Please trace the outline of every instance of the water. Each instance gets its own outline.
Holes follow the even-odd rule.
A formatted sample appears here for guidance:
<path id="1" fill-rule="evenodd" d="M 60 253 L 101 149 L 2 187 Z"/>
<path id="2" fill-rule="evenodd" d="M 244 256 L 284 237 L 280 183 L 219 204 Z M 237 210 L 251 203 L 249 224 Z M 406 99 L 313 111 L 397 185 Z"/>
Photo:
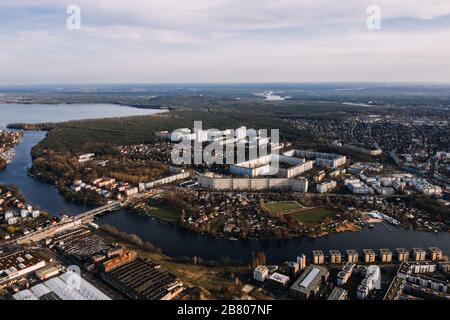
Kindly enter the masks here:
<path id="1" fill-rule="evenodd" d="M 371 249 L 405 247 L 405 248 L 437 246 L 450 254 L 450 233 L 429 233 L 390 227 L 394 232 L 390 232 L 379 224 L 373 229 L 366 229 L 358 233 L 343 233 L 315 239 L 304 238 L 278 241 L 259 241 L 255 240 L 239 241 L 233 241 L 218 239 L 181 229 L 166 223 L 162 223 L 148 217 L 121 210 L 102 217 L 97 222 L 101 224 L 110 224 L 121 230 L 135 234 L 159 247 L 169 256 L 200 256 L 205 259 L 218 259 L 223 256 L 248 261 L 253 252 L 264 251 L 270 263 L 277 263 L 290 259 L 294 259 L 300 253 L 310 254 L 313 249 L 320 249 L 326 251 L 333 249 L 343 250 L 352 248 L 360 251 L 366 247 Z M 16 157 L 4 172 L 0 172 L 0 183 L 13 184 L 17 186 L 28 200 L 35 206 L 52 214 L 66 213 L 72 215 L 80 213 L 88 209 L 85 205 L 67 202 L 60 196 L 54 186 L 39 181 L 27 175 L 26 170 L 31 164 L 30 149 L 45 137 L 46 132 L 26 132 L 22 143 L 16 147 Z M 44 119 L 53 119 L 45 121 L 58 121 L 74 119 L 83 116 L 75 105 L 64 106 L 65 113 L 57 115 L 53 114 L 46 115 L 36 112 L 35 118 L 23 114 L 22 106 L 15 105 L 21 111 L 10 113 L 12 121 L 3 114 L 1 120 L 6 123 L 15 122 L 23 122 L 25 118 L 35 122 L 40 122 Z M 138 109 L 108 106 L 108 114 L 101 113 L 94 105 L 89 105 L 90 117 L 94 114 L 101 118 L 112 114 L 124 116 L 128 109 L 138 112 L 143 111 Z M 146 109 L 147 114 L 155 111 Z M 23 106 L 27 110 L 29 106 Z"/>
<path id="2" fill-rule="evenodd" d="M 0 104 L 0 128 L 4 128 L 8 123 L 32 123 L 61 122 L 70 120 L 91 119 L 109 117 L 117 117 L 154 114 L 163 110 L 142 109 L 108 104 L 72 104 L 54 105 L 32 104 Z"/>

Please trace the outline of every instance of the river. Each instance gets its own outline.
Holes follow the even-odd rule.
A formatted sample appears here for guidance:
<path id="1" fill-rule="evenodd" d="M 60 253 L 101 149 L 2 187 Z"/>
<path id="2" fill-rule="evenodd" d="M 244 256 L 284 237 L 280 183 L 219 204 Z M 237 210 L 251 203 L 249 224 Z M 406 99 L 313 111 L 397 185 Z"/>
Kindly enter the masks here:
<path id="1" fill-rule="evenodd" d="M 405 247 L 405 248 L 437 246 L 450 254 L 450 233 L 442 233 L 438 234 L 390 227 L 393 231 L 389 231 L 381 225 L 376 225 L 375 229 L 366 229 L 358 233 L 342 233 L 314 239 L 304 238 L 276 241 L 260 241 L 256 240 L 234 241 L 214 238 L 185 230 L 166 223 L 159 222 L 149 217 L 136 215 L 123 209 L 99 218 L 98 224 L 110 224 L 123 231 L 135 234 L 161 248 L 164 253 L 170 256 L 191 256 L 196 255 L 206 259 L 218 259 L 225 256 L 238 260 L 248 261 L 253 252 L 262 251 L 266 253 L 267 259 L 270 263 L 278 263 L 288 260 L 292 260 L 301 253 L 310 255 L 312 250 L 317 249 L 323 250 L 327 253 L 329 249 L 356 249 L 360 251 L 365 248 L 375 249 Z M 52 214 L 59 214 L 63 213 L 71 215 L 80 213 L 88 209 L 83 205 L 66 201 L 59 194 L 54 186 L 39 181 L 27 175 L 27 169 L 31 164 L 30 149 L 45 137 L 45 132 L 30 131 L 25 133 L 22 143 L 16 147 L 16 156 L 6 170 L 0 172 L 0 183 L 16 185 L 29 202 L 35 206 Z M 0 123 L 23 122 L 45 122 L 87 118 L 78 108 L 84 108 L 85 112 L 89 111 L 89 118 L 98 117 L 120 116 L 155 113 L 159 111 L 107 105 L 101 105 L 99 109 L 94 105 L 63 105 L 64 112 L 52 112 L 59 106 L 42 107 L 47 114 L 38 111 L 41 106 L 34 105 L 37 110 L 31 108 L 33 116 L 28 113 L 30 105 L 0 105 Z"/>

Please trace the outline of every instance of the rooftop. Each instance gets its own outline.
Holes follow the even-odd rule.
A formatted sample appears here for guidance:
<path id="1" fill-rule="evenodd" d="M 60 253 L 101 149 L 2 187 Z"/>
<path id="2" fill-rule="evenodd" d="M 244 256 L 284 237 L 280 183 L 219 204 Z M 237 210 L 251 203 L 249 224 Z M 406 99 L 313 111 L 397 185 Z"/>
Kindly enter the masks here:
<path id="1" fill-rule="evenodd" d="M 291 290 L 299 291 L 307 294 L 310 291 L 319 286 L 322 280 L 322 277 L 327 277 L 329 273 L 327 269 L 323 267 L 315 265 L 309 265 L 305 270 L 299 278 L 295 282 L 291 287 Z"/>

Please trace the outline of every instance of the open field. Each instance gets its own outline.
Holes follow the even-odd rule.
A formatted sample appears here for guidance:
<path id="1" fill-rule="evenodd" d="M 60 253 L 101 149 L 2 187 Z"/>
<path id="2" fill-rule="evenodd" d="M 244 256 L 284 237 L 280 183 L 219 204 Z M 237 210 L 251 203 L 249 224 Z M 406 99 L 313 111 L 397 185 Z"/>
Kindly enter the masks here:
<path id="1" fill-rule="evenodd" d="M 314 208 L 314 209 L 302 211 L 302 212 L 297 213 L 290 215 L 298 221 L 305 224 L 313 224 L 322 222 L 324 220 L 332 215 L 332 211 L 329 210 L 325 208 Z"/>
<path id="2" fill-rule="evenodd" d="M 295 201 L 282 201 L 280 202 L 270 202 L 265 204 L 265 207 L 267 211 L 271 214 L 275 215 L 283 211 L 300 210 L 304 208 L 304 207 L 297 202 Z"/>
<path id="3" fill-rule="evenodd" d="M 156 206 L 152 206 L 152 208 L 149 213 L 152 216 L 160 220 L 165 221 L 172 223 L 177 223 L 179 219 L 181 213 L 179 209 L 166 206 L 158 205 Z"/>

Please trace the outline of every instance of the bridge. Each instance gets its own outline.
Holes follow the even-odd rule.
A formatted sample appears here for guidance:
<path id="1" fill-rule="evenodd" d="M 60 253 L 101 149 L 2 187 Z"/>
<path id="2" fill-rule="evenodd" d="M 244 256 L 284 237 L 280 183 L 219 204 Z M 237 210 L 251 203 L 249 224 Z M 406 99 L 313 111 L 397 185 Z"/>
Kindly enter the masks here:
<path id="1" fill-rule="evenodd" d="M 33 232 L 5 243 L 3 244 L 13 243 L 15 242 L 19 244 L 27 244 L 45 239 L 63 231 L 81 226 L 90 222 L 96 217 L 104 213 L 118 210 L 134 201 L 139 201 L 147 197 L 156 195 L 155 191 L 151 190 L 128 198 L 124 201 L 112 201 L 105 205 L 82 213 L 78 215 L 69 217 L 53 225 L 51 225 L 41 230 Z"/>
<path id="2" fill-rule="evenodd" d="M 120 209 L 126 203 L 123 203 L 119 201 L 113 201 L 105 205 L 91 210 L 80 214 L 74 217 L 75 220 L 79 220 L 92 219 L 99 215 L 100 215 L 106 212 L 109 212 Z"/>
<path id="3" fill-rule="evenodd" d="M 28 244 L 32 242 L 36 242 L 52 236 L 63 231 L 81 226 L 92 221 L 95 217 L 104 213 L 109 212 L 120 209 L 127 202 L 113 201 L 105 205 L 88 211 L 75 216 L 69 217 L 53 225 L 51 225 L 41 230 L 33 232 L 11 241 L 9 242 L 16 242 L 19 244 Z"/>

